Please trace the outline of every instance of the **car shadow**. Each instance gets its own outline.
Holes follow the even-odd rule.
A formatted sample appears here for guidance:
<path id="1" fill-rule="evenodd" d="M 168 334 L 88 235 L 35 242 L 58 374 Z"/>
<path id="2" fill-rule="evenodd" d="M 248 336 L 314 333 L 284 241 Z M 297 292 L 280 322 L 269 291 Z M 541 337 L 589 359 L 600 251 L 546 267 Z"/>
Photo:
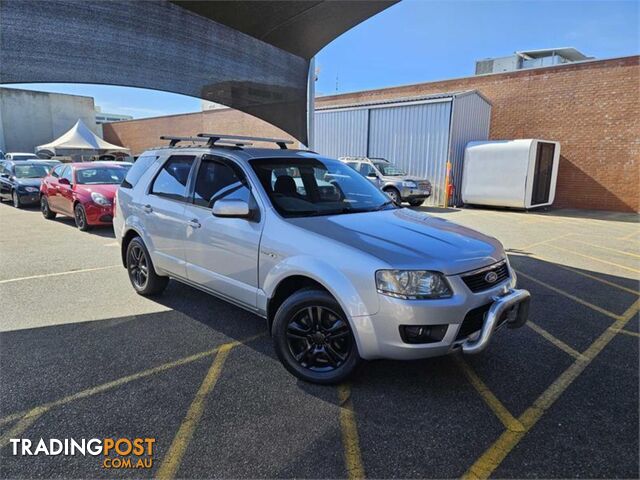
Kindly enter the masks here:
<path id="1" fill-rule="evenodd" d="M 265 319 L 201 291 L 173 280 L 164 293 L 150 299 L 165 307 L 164 311 L 95 321 L 7 332 L 1 334 L 4 358 L 20 359 L 17 369 L 9 368 L 3 372 L 3 382 L 13 383 L 12 375 L 25 371 L 40 372 L 48 378 L 61 378 L 70 374 L 68 369 L 91 370 L 94 360 L 97 368 L 103 369 L 106 358 L 133 358 L 127 372 L 150 367 L 148 358 L 158 361 L 171 361 L 212 348 L 231 339 L 242 342 L 251 337 L 245 346 L 277 363 Z M 593 271 L 574 268 L 573 272 L 564 270 L 558 265 L 529 256 L 527 252 L 520 251 L 510 255 L 512 265 L 518 270 L 550 284 L 556 284 L 578 296 L 620 315 L 638 296 L 610 285 L 618 285 L 629 290 L 638 290 L 637 280 Z M 525 277 L 520 277 L 520 287 L 530 289 L 532 294 L 530 318 L 566 342 L 587 345 L 609 325 L 600 318 L 592 319 L 584 318 L 584 307 L 540 286 Z M 351 380 L 352 384 L 379 391 L 398 390 L 403 382 L 413 383 L 428 375 L 441 391 L 445 391 L 447 377 L 455 376 L 454 388 L 458 388 L 459 376 L 451 357 L 437 357 L 428 359 L 409 361 L 380 360 L 365 362 Z M 539 344 L 547 342 L 529 329 L 523 328 L 518 330 L 505 329 L 483 355 L 473 356 L 473 361 L 491 362 L 493 358 L 518 358 L 525 369 L 547 365 L 550 359 L 541 357 Z M 297 388 L 324 401 L 337 404 L 336 390 L 296 380 Z M 566 320 L 580 318 L 580 328 Z M 36 350 L 40 353 L 36 356 L 29 355 Z M 49 354 L 46 345 L 51 345 Z M 593 277 L 609 284 L 605 285 Z"/>
<path id="2" fill-rule="evenodd" d="M 99 236 L 104 238 L 108 238 L 115 239 L 115 235 L 112 225 L 98 225 L 90 227 L 92 228 L 85 232 L 77 231 L 80 233 L 89 234 Z M 65 216 L 58 214 L 56 218 L 53 221 L 72 228 L 77 229 L 75 221 L 72 217 Z"/>

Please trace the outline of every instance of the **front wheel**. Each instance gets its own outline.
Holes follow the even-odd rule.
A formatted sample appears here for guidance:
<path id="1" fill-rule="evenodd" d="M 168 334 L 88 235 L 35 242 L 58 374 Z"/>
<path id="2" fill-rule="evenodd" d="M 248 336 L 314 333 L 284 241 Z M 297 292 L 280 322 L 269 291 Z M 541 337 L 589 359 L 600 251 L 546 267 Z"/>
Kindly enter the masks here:
<path id="1" fill-rule="evenodd" d="M 424 200 L 420 199 L 412 199 L 414 200 L 409 200 L 410 207 L 411 206 L 416 207 L 422 205 L 422 204 Z"/>
<path id="2" fill-rule="evenodd" d="M 82 204 L 78 203 L 74 208 L 74 215 L 75 221 L 77 228 L 81 231 L 87 231 L 91 229 L 91 226 L 88 224 L 85 210 Z"/>
<path id="3" fill-rule="evenodd" d="M 326 291 L 311 289 L 297 291 L 281 305 L 275 316 L 272 328 L 274 346 L 279 359 L 287 370 L 300 379 L 316 384 L 332 384 L 342 382 L 354 372 L 361 361 L 349 322 L 337 301 Z"/>
<path id="4" fill-rule="evenodd" d="M 138 294 L 145 296 L 155 295 L 161 293 L 166 287 L 169 281 L 168 277 L 160 276 L 156 273 L 148 251 L 140 236 L 132 239 L 127 248 L 126 257 L 126 266 L 129 276 L 132 285 Z"/>
<path id="5" fill-rule="evenodd" d="M 12 203 L 14 207 L 19 209 L 23 206 L 19 196 L 17 192 L 14 190 L 12 193 Z"/>
<path id="6" fill-rule="evenodd" d="M 56 213 L 52 211 L 51 210 L 49 206 L 47 197 L 43 196 L 41 196 L 40 204 L 41 208 L 41 211 L 45 219 L 47 219 L 51 220 L 56 218 Z"/>

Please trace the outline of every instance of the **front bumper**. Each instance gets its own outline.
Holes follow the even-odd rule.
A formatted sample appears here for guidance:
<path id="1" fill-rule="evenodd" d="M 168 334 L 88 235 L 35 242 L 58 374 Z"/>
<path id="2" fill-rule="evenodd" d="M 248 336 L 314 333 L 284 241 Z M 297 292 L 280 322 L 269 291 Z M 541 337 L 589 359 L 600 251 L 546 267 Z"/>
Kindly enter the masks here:
<path id="1" fill-rule="evenodd" d="M 407 188 L 403 188 L 400 190 L 400 194 L 403 201 L 416 200 L 421 199 L 423 200 L 427 198 L 431 195 L 431 190 L 426 189 L 422 190 L 418 188 L 413 189 Z"/>
<path id="2" fill-rule="evenodd" d="M 40 200 L 40 191 L 32 192 L 28 192 L 20 190 L 16 190 L 22 204 L 39 204 Z"/>
<path id="3" fill-rule="evenodd" d="M 84 205 L 88 225 L 108 225 L 112 223 L 113 217 L 113 205 L 103 206 L 91 202 Z"/>
<path id="4" fill-rule="evenodd" d="M 459 276 L 447 277 L 455 293 L 451 298 L 434 300 L 405 300 L 379 295 L 379 310 L 375 315 L 361 316 L 352 318 L 356 339 L 361 357 L 368 360 L 383 358 L 387 359 L 408 360 L 444 355 L 459 350 L 471 354 L 480 352 L 485 349 L 498 329 L 506 324 L 515 329 L 526 323 L 530 293 L 525 290 L 515 290 L 516 278 L 512 270 L 510 277 L 493 288 L 479 293 L 471 293 Z M 428 343 L 408 343 L 402 339 L 400 326 L 445 326 L 446 330 L 441 340 Z M 477 328 L 467 334 L 462 328 L 466 317 L 473 311 L 486 311 Z"/>

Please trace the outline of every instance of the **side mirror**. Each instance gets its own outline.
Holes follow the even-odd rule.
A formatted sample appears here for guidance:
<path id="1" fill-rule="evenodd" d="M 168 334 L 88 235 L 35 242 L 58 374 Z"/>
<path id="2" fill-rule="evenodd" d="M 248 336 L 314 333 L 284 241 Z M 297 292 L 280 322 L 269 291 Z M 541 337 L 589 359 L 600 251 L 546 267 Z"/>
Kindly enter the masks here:
<path id="1" fill-rule="evenodd" d="M 58 181 L 59 184 L 64 185 L 70 185 L 70 181 L 66 178 L 59 178 Z"/>
<path id="2" fill-rule="evenodd" d="M 212 214 L 217 217 L 240 218 L 246 218 L 250 216 L 251 212 L 248 203 L 243 200 L 237 199 L 220 199 L 215 202 L 212 210 Z"/>
<path id="3" fill-rule="evenodd" d="M 372 178 L 378 178 L 377 174 L 373 171 L 370 171 L 367 175 L 367 177 Z"/>

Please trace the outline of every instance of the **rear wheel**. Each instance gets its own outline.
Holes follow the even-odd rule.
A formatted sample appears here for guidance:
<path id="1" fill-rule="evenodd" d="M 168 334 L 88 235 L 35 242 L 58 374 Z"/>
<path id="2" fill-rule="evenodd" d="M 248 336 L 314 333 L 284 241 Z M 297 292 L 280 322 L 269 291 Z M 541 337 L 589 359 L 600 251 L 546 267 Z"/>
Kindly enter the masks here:
<path id="1" fill-rule="evenodd" d="M 153 295 L 161 293 L 167 286 L 169 279 L 168 277 L 157 275 L 152 263 L 149 253 L 140 237 L 135 237 L 130 242 L 127 248 L 126 259 L 126 265 L 130 280 L 132 285 L 138 294 L 145 296 Z"/>
<path id="2" fill-rule="evenodd" d="M 23 206 L 19 196 L 15 190 L 12 193 L 12 203 L 14 207 L 19 209 Z"/>
<path id="3" fill-rule="evenodd" d="M 391 199 L 396 205 L 400 205 L 402 200 L 400 194 L 398 190 L 392 187 L 384 190 Z"/>
<path id="4" fill-rule="evenodd" d="M 276 314 L 272 328 L 275 350 L 280 360 L 288 371 L 299 378 L 312 383 L 325 384 L 339 383 L 349 377 L 355 370 L 361 361 L 350 325 L 338 302 L 327 291 L 312 289 L 297 291 L 281 305 Z"/>
<path id="5" fill-rule="evenodd" d="M 49 206 L 47 197 L 43 196 L 42 195 L 40 202 L 41 211 L 44 217 L 45 218 L 50 220 L 55 219 L 56 215 L 56 213 L 52 211 L 51 210 Z"/>
<path id="6" fill-rule="evenodd" d="M 82 204 L 78 203 L 74 208 L 74 215 L 75 221 L 77 228 L 81 231 L 87 231 L 91 229 L 91 226 L 88 224 L 85 210 Z"/>

